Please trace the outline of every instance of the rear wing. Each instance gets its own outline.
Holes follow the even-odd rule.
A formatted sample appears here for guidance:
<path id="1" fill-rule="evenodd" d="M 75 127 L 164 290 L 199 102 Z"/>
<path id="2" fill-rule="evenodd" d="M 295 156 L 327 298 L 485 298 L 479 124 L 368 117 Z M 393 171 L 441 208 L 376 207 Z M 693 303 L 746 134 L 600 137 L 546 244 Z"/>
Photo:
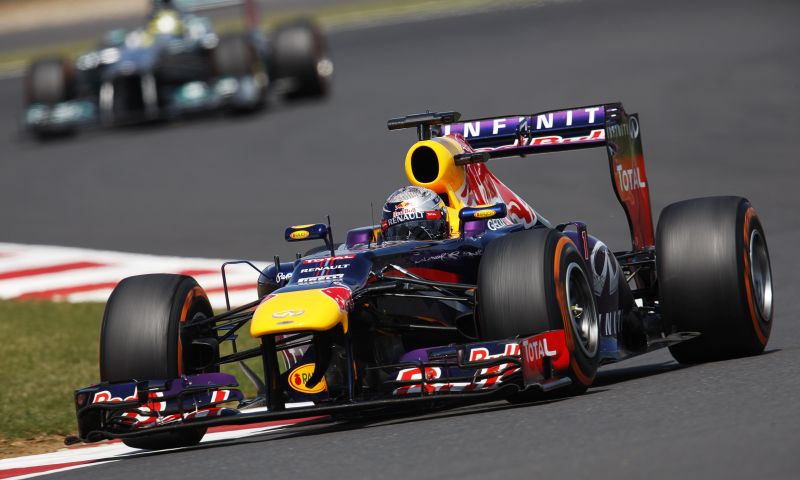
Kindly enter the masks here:
<path id="1" fill-rule="evenodd" d="M 428 137 L 449 136 L 461 144 L 465 153 L 455 157 L 456 164 L 476 163 L 498 158 L 597 147 L 606 147 L 614 191 L 626 214 L 634 250 L 641 250 L 655 246 L 649 191 L 644 161 L 638 115 L 626 113 L 620 102 L 529 114 L 483 118 L 461 121 L 457 112 L 419 114 L 390 120 L 389 129 L 416 127 L 420 138 Z"/>
<path id="2" fill-rule="evenodd" d="M 173 4 L 182 11 L 193 13 L 197 13 L 234 7 L 243 7 L 245 18 L 248 28 L 257 28 L 259 24 L 259 15 L 256 0 L 172 0 Z"/>

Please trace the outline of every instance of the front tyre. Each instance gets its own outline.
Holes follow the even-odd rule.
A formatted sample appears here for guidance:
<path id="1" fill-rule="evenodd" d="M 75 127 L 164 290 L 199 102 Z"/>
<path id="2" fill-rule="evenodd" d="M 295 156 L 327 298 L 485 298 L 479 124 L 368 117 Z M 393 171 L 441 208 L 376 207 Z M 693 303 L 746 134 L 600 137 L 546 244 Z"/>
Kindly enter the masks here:
<path id="1" fill-rule="evenodd" d="M 180 326 L 186 322 L 214 316 L 205 292 L 191 277 L 168 274 L 152 274 L 129 277 L 121 281 L 113 291 L 106 306 L 100 336 L 100 372 L 102 381 L 119 382 L 135 380 L 170 379 L 186 374 L 200 373 L 200 361 L 190 348 L 184 348 L 180 334 Z M 160 449 L 190 446 L 199 443 L 205 433 L 205 427 L 156 434 L 145 437 L 122 440 L 125 444 L 133 448 Z"/>
<path id="2" fill-rule="evenodd" d="M 478 322 L 482 339 L 493 340 L 533 335 L 552 330 L 564 330 L 570 357 L 568 372 L 560 372 L 572 378 L 571 394 L 584 393 L 596 376 L 599 354 L 599 318 L 585 263 L 574 244 L 565 236 L 555 230 L 540 228 L 513 233 L 490 242 L 482 258 L 478 275 Z"/>
<path id="3" fill-rule="evenodd" d="M 50 58 L 36 61 L 31 64 L 25 74 L 25 82 L 26 98 L 28 105 L 39 103 L 43 104 L 52 105 L 70 100 L 75 97 L 76 89 L 74 73 L 72 66 L 67 60 L 60 58 Z"/>
<path id="4" fill-rule="evenodd" d="M 693 331 L 701 333 L 700 337 L 669 347 L 676 361 L 688 364 L 758 354 L 764 350 L 770 334 L 772 319 L 772 275 L 765 233 L 759 219 L 749 201 L 739 196 L 699 198 L 676 203 L 664 208 L 658 223 L 656 252 L 661 306 L 666 325 L 672 325 L 678 331 Z"/>

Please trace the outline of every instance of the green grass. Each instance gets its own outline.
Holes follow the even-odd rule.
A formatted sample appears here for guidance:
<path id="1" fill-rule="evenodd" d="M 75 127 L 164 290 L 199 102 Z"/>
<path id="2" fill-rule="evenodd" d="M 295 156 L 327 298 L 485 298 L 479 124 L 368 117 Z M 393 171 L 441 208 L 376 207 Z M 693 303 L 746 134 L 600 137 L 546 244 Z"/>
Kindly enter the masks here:
<path id="1" fill-rule="evenodd" d="M 24 438 L 44 434 L 66 435 L 76 430 L 72 395 L 74 389 L 98 381 L 98 339 L 103 307 L 99 304 L 68 304 L 44 302 L 20 302 L 0 301 L 0 364 L 0 436 L 7 439 Z"/>
<path id="2" fill-rule="evenodd" d="M 0 337 L 3 343 L 0 349 L 0 439 L 10 440 L 47 435 L 69 435 L 77 430 L 72 396 L 75 389 L 93 384 L 99 380 L 98 357 L 99 334 L 104 305 L 91 303 L 73 304 L 36 301 L 0 301 Z M 254 395 L 254 388 L 236 365 L 227 365 L 222 371 L 236 375 L 246 396 Z M 257 342 L 248 336 L 248 328 L 243 327 L 239 342 L 240 350 L 255 346 Z M 256 358 L 248 362 L 258 374 L 262 374 L 261 362 Z"/>

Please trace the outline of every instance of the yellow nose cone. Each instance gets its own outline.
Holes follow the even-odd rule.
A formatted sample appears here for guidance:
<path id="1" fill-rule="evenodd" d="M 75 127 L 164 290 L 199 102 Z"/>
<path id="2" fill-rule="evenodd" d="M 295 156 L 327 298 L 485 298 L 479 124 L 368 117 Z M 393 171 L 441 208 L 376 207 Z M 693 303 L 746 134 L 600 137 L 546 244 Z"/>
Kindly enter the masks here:
<path id="1" fill-rule="evenodd" d="M 251 336 L 256 338 L 267 335 L 307 331 L 327 331 L 342 323 L 344 330 L 347 331 L 347 314 L 346 305 L 349 300 L 349 290 L 342 287 L 284 292 L 269 296 L 257 307 L 252 320 L 250 330 Z"/>

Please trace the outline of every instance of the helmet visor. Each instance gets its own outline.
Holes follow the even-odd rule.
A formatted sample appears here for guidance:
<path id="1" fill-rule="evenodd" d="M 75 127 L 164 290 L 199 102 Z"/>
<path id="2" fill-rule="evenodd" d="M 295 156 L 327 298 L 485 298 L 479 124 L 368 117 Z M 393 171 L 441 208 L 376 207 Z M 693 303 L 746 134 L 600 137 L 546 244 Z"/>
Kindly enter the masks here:
<path id="1" fill-rule="evenodd" d="M 384 229 L 384 237 L 387 241 L 410 240 L 436 240 L 445 238 L 447 235 L 447 222 L 441 219 L 435 220 L 416 220 L 408 221 L 389 226 Z"/>

